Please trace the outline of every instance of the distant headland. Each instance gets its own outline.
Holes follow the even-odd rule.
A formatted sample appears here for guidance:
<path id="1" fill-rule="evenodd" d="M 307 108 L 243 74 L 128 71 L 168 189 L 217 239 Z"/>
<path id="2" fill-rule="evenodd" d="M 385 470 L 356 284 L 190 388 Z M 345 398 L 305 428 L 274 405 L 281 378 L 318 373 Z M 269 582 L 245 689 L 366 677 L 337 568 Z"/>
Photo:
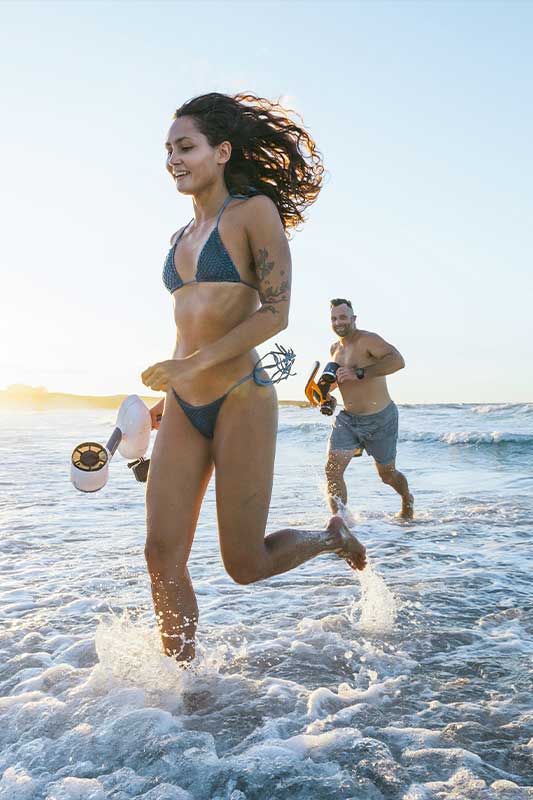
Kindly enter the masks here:
<path id="1" fill-rule="evenodd" d="M 65 408 L 118 408 L 127 395 L 91 396 L 54 392 L 50 392 L 45 388 L 41 386 L 36 387 L 23 384 L 14 384 L 9 386 L 4 390 L 0 390 L 0 408 L 42 410 Z M 280 400 L 278 405 L 287 406 L 306 407 L 310 404 L 306 401 L 290 400 Z M 141 396 L 142 400 L 149 406 L 157 401 L 162 396 Z"/>

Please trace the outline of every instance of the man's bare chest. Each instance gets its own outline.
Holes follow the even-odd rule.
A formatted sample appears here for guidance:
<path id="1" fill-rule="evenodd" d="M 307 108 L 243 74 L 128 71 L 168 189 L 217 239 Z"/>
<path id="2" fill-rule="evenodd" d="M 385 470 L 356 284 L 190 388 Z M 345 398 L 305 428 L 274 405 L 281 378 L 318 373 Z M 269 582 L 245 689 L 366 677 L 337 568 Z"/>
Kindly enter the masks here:
<path id="1" fill-rule="evenodd" d="M 335 349 L 332 359 L 342 367 L 353 367 L 368 359 L 367 349 L 361 344 L 355 343 L 348 347 L 343 347 L 339 346 Z"/>

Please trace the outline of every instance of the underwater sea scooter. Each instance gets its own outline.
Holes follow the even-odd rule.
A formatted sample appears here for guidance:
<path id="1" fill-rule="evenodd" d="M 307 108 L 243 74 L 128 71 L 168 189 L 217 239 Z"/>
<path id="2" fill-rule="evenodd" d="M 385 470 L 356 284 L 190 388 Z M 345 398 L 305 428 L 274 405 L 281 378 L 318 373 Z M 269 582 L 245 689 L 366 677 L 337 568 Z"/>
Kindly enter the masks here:
<path id="1" fill-rule="evenodd" d="M 320 378 L 315 383 L 315 378 L 320 367 L 320 362 L 315 361 L 309 378 L 306 384 L 305 390 L 305 394 L 311 405 L 318 408 L 323 415 L 330 416 L 334 413 L 337 403 L 336 398 L 328 395 L 332 385 L 336 380 L 336 375 L 339 365 L 335 362 L 330 362 L 325 366 Z"/>
<path id="2" fill-rule="evenodd" d="M 95 442 L 84 442 L 76 446 L 72 454 L 70 475 L 73 486 L 83 492 L 97 492 L 107 483 L 109 472 L 109 463 L 117 449 L 124 458 L 136 460 L 131 464 L 137 480 L 145 482 L 149 461 L 143 458 L 148 448 L 152 424 L 150 412 L 145 404 L 138 395 L 130 395 L 122 402 L 117 417 L 116 426 L 105 446 Z"/>

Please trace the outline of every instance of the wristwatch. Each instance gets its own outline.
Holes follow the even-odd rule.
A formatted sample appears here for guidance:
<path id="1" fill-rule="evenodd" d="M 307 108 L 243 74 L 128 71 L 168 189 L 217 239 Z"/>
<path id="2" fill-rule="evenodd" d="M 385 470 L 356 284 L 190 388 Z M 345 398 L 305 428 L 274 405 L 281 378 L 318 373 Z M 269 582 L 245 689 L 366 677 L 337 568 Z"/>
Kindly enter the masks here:
<path id="1" fill-rule="evenodd" d="M 359 379 L 360 380 L 364 378 L 365 374 L 365 369 L 362 367 L 357 367 L 355 370 L 355 374 L 358 380 Z"/>

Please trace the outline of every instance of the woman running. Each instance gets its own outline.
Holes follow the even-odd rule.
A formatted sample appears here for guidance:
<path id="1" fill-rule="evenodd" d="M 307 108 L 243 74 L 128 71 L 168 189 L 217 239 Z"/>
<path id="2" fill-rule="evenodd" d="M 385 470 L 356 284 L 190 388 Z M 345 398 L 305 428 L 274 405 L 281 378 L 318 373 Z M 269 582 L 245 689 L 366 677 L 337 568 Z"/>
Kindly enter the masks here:
<path id="1" fill-rule="evenodd" d="M 151 411 L 154 428 L 159 427 L 151 459 L 147 490 L 147 531 L 146 554 L 156 615 L 165 653 L 182 663 L 194 659 L 198 608 L 187 566 L 199 512 L 212 471 L 216 467 L 216 499 L 220 547 L 226 572 L 239 584 L 253 583 L 291 569 L 324 552 L 335 552 L 357 570 L 365 567 L 365 549 L 337 515 L 332 517 L 325 531 L 282 530 L 265 535 L 272 486 L 278 415 L 276 391 L 264 371 L 256 367 L 259 358 L 254 348 L 284 330 L 288 325 L 291 279 L 291 261 L 286 232 L 303 221 L 303 212 L 319 196 L 323 167 L 312 138 L 280 105 L 254 96 L 212 93 L 189 100 L 176 111 L 166 142 L 168 170 L 181 194 L 192 196 L 194 218 L 172 236 L 162 281 L 172 296 L 177 333 L 173 358 L 153 365 L 142 373 L 144 385 L 167 394 Z"/>

